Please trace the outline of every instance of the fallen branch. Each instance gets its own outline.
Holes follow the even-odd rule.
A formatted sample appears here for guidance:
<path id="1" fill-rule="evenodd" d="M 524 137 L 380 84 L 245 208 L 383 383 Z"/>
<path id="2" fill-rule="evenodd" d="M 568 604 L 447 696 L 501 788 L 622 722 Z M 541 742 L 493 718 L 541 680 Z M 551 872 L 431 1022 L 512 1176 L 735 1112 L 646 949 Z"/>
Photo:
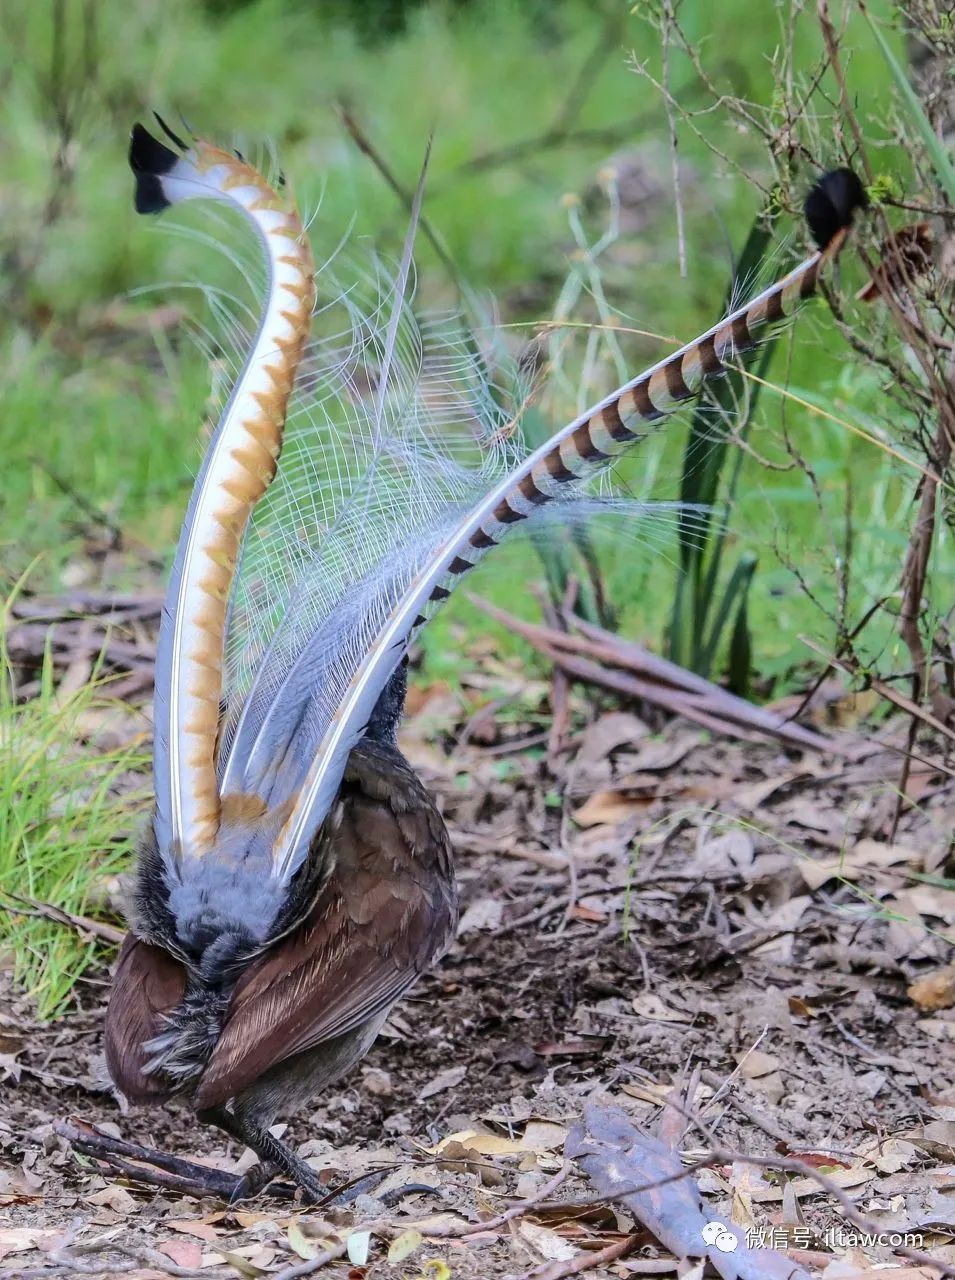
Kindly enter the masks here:
<path id="1" fill-rule="evenodd" d="M 667 1164 L 659 1155 L 645 1164 L 630 1160 L 629 1177 L 614 1176 L 611 1188 L 572 1202 L 574 1207 L 605 1203 L 608 1198 L 623 1200 L 634 1213 L 628 1197 L 639 1197 L 685 1181 L 702 1169 L 743 1163 L 754 1167 L 797 1175 L 811 1179 L 837 1202 L 846 1220 L 864 1234 L 877 1236 L 882 1228 L 859 1212 L 853 1200 L 839 1184 L 814 1166 L 794 1157 L 748 1155 L 738 1150 L 713 1148 L 687 1165 L 681 1165 L 678 1159 Z M 656 1144 L 672 1157 L 676 1154 L 658 1139 L 648 1138 L 633 1127 L 623 1112 L 616 1108 L 588 1107 L 583 1121 L 572 1130 L 565 1145 L 565 1154 L 574 1159 L 578 1147 L 581 1155 L 603 1156 L 603 1161 L 614 1173 L 621 1174 L 614 1164 L 613 1152 L 627 1149 L 631 1135 L 635 1135 L 638 1143 L 646 1141 Z M 894 1254 L 935 1272 L 938 1276 L 955 1280 L 955 1266 L 932 1256 L 922 1250 L 900 1245 L 893 1248 Z M 595 1146 L 591 1153 L 587 1148 L 587 1128 L 592 1116 L 596 1117 L 595 1128 L 604 1128 L 607 1140 L 595 1132 L 589 1136 Z M 774 1280 L 774 1273 L 756 1270 L 754 1280 Z M 805 1272 L 786 1273 L 786 1280 L 802 1280 Z M 649 1166 L 652 1174 L 654 1164 L 661 1167 L 648 1180 L 643 1170 Z M 760 1249 L 759 1262 L 765 1261 L 768 1250 Z M 552 1209 L 553 1205 L 543 1204 L 541 1210 Z"/>
<path id="2" fill-rule="evenodd" d="M 530 1273 L 526 1280 L 559 1280 L 595 1269 L 623 1257 L 636 1246 L 639 1236 L 631 1235 L 596 1252 L 581 1251 L 571 1260 L 552 1262 Z"/>
<path id="3" fill-rule="evenodd" d="M 49 903 L 16 894 L 3 888 L 0 892 L 23 907 L 10 906 L 0 900 L 0 908 L 12 914 L 37 915 L 74 929 L 82 934 L 96 937 L 115 945 L 120 945 L 125 935 L 124 930 L 86 916 L 68 912 Z"/>
<path id="4" fill-rule="evenodd" d="M 760 708 L 685 669 L 572 614 L 564 616 L 575 634 L 524 621 L 473 595 L 470 599 L 489 615 L 518 634 L 571 676 L 650 702 L 710 730 L 742 738 L 773 737 L 790 746 L 842 754 L 839 746 L 819 733 L 795 724 L 764 708 Z"/>
<path id="5" fill-rule="evenodd" d="M 564 1150 L 567 1157 L 576 1161 L 603 1195 L 622 1201 L 634 1216 L 678 1259 L 706 1259 L 724 1280 L 811 1280 L 809 1273 L 772 1248 L 751 1249 L 733 1228 L 706 1209 L 695 1182 L 687 1177 L 679 1155 L 662 1140 L 639 1131 L 618 1108 L 586 1107 L 583 1121 L 572 1128 Z M 729 1250 L 717 1247 L 727 1233 L 737 1241 Z"/>

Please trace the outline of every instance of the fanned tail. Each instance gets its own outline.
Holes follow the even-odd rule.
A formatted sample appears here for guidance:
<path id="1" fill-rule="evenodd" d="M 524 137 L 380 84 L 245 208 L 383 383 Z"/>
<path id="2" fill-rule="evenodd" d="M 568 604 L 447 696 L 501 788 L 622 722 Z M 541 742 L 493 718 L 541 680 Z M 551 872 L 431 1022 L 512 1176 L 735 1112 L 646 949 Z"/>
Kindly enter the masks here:
<path id="1" fill-rule="evenodd" d="M 837 170 L 823 177 L 806 198 L 806 217 L 819 250 L 792 271 L 691 342 L 619 388 L 561 430 L 516 467 L 455 522 L 415 572 L 403 593 L 392 601 L 374 640 L 359 659 L 350 681 L 317 744 L 308 772 L 273 848 L 273 874 L 285 881 L 298 869 L 317 830 L 334 803 L 348 754 L 363 732 L 382 690 L 399 664 L 415 633 L 476 563 L 507 534 L 556 499 L 572 494 L 597 470 L 640 441 L 655 424 L 696 395 L 706 380 L 724 372 L 728 363 L 757 345 L 757 332 L 792 315 L 799 303 L 813 295 L 821 272 L 839 255 L 856 209 L 865 205 L 865 193 L 852 170 Z"/>

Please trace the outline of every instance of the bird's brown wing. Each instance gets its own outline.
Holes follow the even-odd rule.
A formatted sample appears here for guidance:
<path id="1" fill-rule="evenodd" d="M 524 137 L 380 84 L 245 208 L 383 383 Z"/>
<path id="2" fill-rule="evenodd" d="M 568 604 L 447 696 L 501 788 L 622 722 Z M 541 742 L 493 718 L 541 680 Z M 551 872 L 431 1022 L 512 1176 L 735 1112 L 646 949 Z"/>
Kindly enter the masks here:
<path id="1" fill-rule="evenodd" d="M 185 987 L 185 971 L 182 965 L 163 949 L 143 941 L 129 933 L 122 944 L 113 981 L 105 1026 L 105 1051 L 109 1075 L 118 1088 L 132 1101 L 142 1103 L 163 1101 L 171 1095 L 173 1089 L 156 1074 L 145 1074 L 144 1067 L 150 1056 L 144 1049 L 144 1043 L 161 1032 L 163 1015 L 170 1012 L 181 1002 Z"/>
<path id="2" fill-rule="evenodd" d="M 342 790 L 342 820 L 333 845 L 335 867 L 314 908 L 299 929 L 256 962 L 238 981 L 225 1023 L 197 1091 L 196 1104 L 201 1108 L 220 1105 L 246 1088 L 280 1061 L 354 1030 L 393 1004 L 448 945 L 456 919 L 456 899 L 447 833 L 431 799 L 399 754 L 369 743 L 353 752 Z"/>

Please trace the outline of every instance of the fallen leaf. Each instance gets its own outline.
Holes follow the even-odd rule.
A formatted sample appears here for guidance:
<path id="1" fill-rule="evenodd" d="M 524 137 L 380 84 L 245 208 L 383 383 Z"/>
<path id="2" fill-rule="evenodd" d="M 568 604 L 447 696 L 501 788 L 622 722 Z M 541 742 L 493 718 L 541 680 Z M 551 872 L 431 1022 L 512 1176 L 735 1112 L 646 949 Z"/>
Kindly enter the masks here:
<path id="1" fill-rule="evenodd" d="M 543 1057 L 588 1057 L 600 1053 L 607 1043 L 605 1038 L 595 1037 L 587 1040 L 576 1040 L 561 1042 L 539 1042 L 533 1046 L 534 1053 Z"/>
<path id="2" fill-rule="evenodd" d="M 293 1219 L 289 1224 L 287 1230 L 287 1237 L 290 1248 L 303 1260 L 310 1261 L 317 1257 L 320 1250 L 317 1241 L 307 1238 L 297 1220 Z"/>
<path id="3" fill-rule="evenodd" d="M 242 1275 L 254 1280 L 267 1274 L 263 1268 L 251 1262 L 238 1251 L 226 1251 L 222 1254 L 211 1252 L 204 1253 L 202 1259 L 202 1269 L 228 1263 Z"/>
<path id="4" fill-rule="evenodd" d="M 688 1023 L 692 1021 L 692 1015 L 675 1010 L 665 1005 L 658 995 L 651 993 L 645 993 L 632 999 L 631 1006 L 637 1014 L 651 1021 L 656 1021 L 666 1023 Z"/>
<path id="5" fill-rule="evenodd" d="M 195 1269 L 200 1267 L 202 1258 L 202 1247 L 198 1242 L 184 1239 L 170 1239 L 157 1244 L 157 1249 L 179 1266 L 186 1268 Z"/>
<path id="6" fill-rule="evenodd" d="M 554 1231 L 523 1219 L 519 1225 L 518 1232 L 544 1259 L 558 1261 L 564 1261 L 574 1257 L 577 1249 Z"/>
<path id="7" fill-rule="evenodd" d="M 597 791 L 585 803 L 573 813 L 573 818 L 577 825 L 584 827 L 613 824 L 625 821 L 635 813 L 644 809 L 647 803 L 645 799 L 630 799 L 615 791 Z"/>
<path id="8" fill-rule="evenodd" d="M 208 1243 L 218 1243 L 220 1235 L 211 1224 L 201 1220 L 168 1220 L 163 1226 L 178 1233 L 190 1236 Z"/>
<path id="9" fill-rule="evenodd" d="M 458 927 L 458 935 L 462 936 L 470 932 L 485 930 L 494 931 L 500 927 L 504 906 L 502 898 L 481 897 L 469 905 L 460 920 Z"/>
<path id="10" fill-rule="evenodd" d="M 370 1249 L 371 1233 L 367 1231 L 354 1231 L 347 1237 L 346 1250 L 349 1261 L 357 1265 L 364 1265 L 367 1261 Z"/>
<path id="11" fill-rule="evenodd" d="M 955 1042 L 955 1021 L 949 1021 L 942 1019 L 923 1018 L 918 1020 L 917 1026 L 923 1031 L 937 1039 Z"/>
<path id="12" fill-rule="evenodd" d="M 933 1120 L 918 1129 L 905 1133 L 904 1138 L 920 1149 L 940 1159 L 950 1162 L 955 1159 L 955 1120 Z"/>
<path id="13" fill-rule="evenodd" d="M 797 868 L 810 889 L 816 890 L 829 879 L 857 880 L 864 873 L 902 867 L 912 870 L 920 870 L 924 861 L 922 855 L 912 849 L 898 845 L 892 845 L 869 839 L 863 839 L 836 858 L 815 859 L 807 856 L 798 859 Z"/>
<path id="14" fill-rule="evenodd" d="M 99 1207 L 106 1207 L 123 1216 L 127 1216 L 136 1209 L 136 1200 L 123 1188 L 115 1184 L 106 1187 L 85 1197 L 87 1203 Z"/>
<path id="15" fill-rule="evenodd" d="M 528 1121 L 520 1141 L 522 1149 L 531 1152 L 549 1152 L 562 1150 L 567 1138 L 568 1130 L 564 1125 L 555 1122 L 539 1120 Z"/>
<path id="16" fill-rule="evenodd" d="M 412 1228 L 405 1231 L 393 1241 L 388 1250 L 387 1261 L 392 1265 L 402 1262 L 414 1252 L 423 1242 L 424 1238 L 420 1231 Z"/>
<path id="17" fill-rule="evenodd" d="M 753 864 L 755 853 L 754 842 L 748 833 L 739 829 L 733 829 L 700 845 L 693 862 L 693 869 L 712 874 L 729 874 L 743 872 Z"/>
<path id="18" fill-rule="evenodd" d="M 414 1280 L 452 1280 L 452 1274 L 450 1269 L 444 1261 L 439 1259 L 430 1259 L 424 1264 L 422 1273 Z"/>
<path id="19" fill-rule="evenodd" d="M 57 1232 L 35 1227 L 0 1227 L 0 1260 L 9 1254 L 28 1251 L 37 1247 L 41 1243 L 54 1240 L 57 1236 Z"/>
<path id="20" fill-rule="evenodd" d="M 464 1064 L 449 1068 L 439 1073 L 424 1085 L 418 1095 L 418 1100 L 422 1101 L 441 1092 L 454 1087 L 463 1081 L 468 1071 L 467 1065 Z"/>
<path id="21" fill-rule="evenodd" d="M 955 1005 L 955 964 L 950 964 L 913 982 L 907 989 L 908 996 L 919 1008 L 926 1012 L 946 1009 Z"/>
<path id="22" fill-rule="evenodd" d="M 772 1102 L 777 1102 L 784 1096 L 785 1088 L 780 1071 L 780 1061 L 775 1056 L 755 1050 L 738 1056 L 739 1072 L 741 1077 L 749 1082 Z"/>
<path id="23" fill-rule="evenodd" d="M 606 914 L 582 904 L 576 904 L 573 909 L 571 914 L 574 919 L 587 923 L 604 923 L 607 919 Z"/>

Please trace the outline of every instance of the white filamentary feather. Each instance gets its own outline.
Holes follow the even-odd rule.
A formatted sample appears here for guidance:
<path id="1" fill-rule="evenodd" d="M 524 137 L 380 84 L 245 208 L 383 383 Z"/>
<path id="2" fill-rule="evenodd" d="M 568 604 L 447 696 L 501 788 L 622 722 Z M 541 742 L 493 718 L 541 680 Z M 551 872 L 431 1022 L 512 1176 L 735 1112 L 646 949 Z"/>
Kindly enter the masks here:
<path id="1" fill-rule="evenodd" d="M 250 192 L 247 165 L 230 177 L 227 154 L 208 148 L 204 181 L 215 172 L 222 197 L 238 203 L 261 235 L 286 237 L 271 270 L 264 316 L 236 381 L 201 473 L 180 544 L 157 671 L 157 706 L 168 714 L 168 731 L 157 725 L 157 835 L 191 853 L 215 837 L 214 818 L 234 800 L 254 799 L 264 816 L 249 830 L 233 823 L 218 840 L 235 876 L 271 876 L 254 933 L 268 934 L 268 918 L 335 802 L 349 753 L 364 732 L 378 699 L 421 625 L 487 551 L 520 525 L 536 525 L 548 508 L 562 522 L 626 503 L 594 501 L 593 482 L 616 456 L 631 447 L 754 343 L 753 331 L 789 316 L 842 245 L 844 228 L 799 266 L 693 341 L 613 392 L 533 450 L 521 446 L 519 424 L 526 387 L 498 350 L 486 353 L 459 316 L 417 317 L 413 305 L 412 252 L 423 174 L 401 260 L 394 276 L 377 260 L 346 278 L 341 262 L 328 262 L 317 278 L 318 304 L 293 281 L 317 332 L 309 344 L 297 320 L 294 351 L 274 323 L 293 227 L 289 221 L 263 232 L 258 201 Z M 218 499 L 232 484 L 224 462 L 257 388 L 258 369 L 285 354 L 298 379 L 271 449 L 278 469 L 265 467 L 254 495 L 243 489 L 242 525 L 218 582 L 228 583 L 216 621 L 215 679 L 201 691 L 206 711 L 213 688 L 216 714 L 213 738 L 202 721 L 202 754 L 185 756 L 189 720 L 180 703 L 189 656 L 182 629 L 204 630 L 202 585 L 191 565 L 208 544 Z M 219 295 L 212 296 L 229 347 L 241 342 L 248 316 Z M 200 193 L 177 183 L 182 157 L 160 177 L 165 201 Z M 189 805 L 190 797 L 208 800 L 211 768 L 214 816 Z M 238 370 L 239 356 L 226 350 L 225 365 Z"/>

